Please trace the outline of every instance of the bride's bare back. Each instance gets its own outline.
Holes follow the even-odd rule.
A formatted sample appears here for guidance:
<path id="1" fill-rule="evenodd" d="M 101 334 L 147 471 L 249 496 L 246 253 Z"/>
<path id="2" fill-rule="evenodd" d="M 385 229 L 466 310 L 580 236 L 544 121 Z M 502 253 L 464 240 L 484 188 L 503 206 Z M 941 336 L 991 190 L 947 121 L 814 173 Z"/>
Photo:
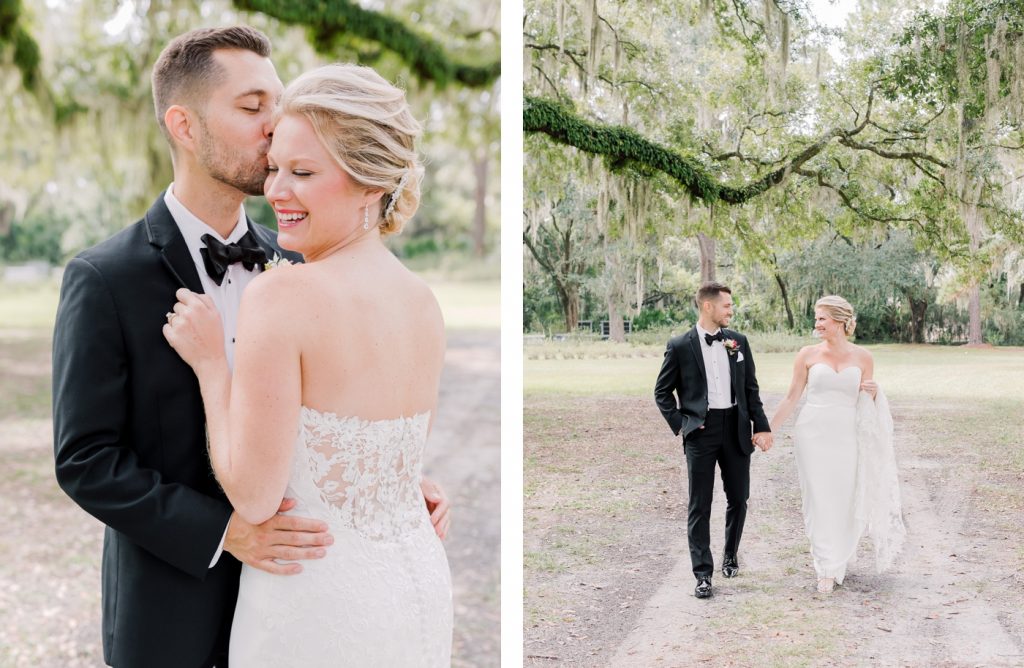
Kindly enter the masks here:
<path id="1" fill-rule="evenodd" d="M 285 325 L 297 342 L 300 354 L 302 404 L 320 411 L 372 420 L 387 419 L 434 411 L 444 354 L 444 326 L 438 303 L 429 288 L 379 243 L 366 247 L 343 250 L 322 261 L 288 268 L 288 279 L 294 289 L 294 300 L 289 309 L 296 316 Z"/>

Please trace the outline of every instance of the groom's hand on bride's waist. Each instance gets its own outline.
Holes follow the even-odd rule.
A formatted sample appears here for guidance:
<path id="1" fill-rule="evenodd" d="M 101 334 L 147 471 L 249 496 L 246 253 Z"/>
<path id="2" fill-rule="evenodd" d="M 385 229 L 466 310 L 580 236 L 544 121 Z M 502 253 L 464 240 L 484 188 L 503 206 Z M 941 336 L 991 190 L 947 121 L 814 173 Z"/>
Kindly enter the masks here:
<path id="1" fill-rule="evenodd" d="M 236 513 L 231 513 L 223 548 L 247 565 L 273 574 L 286 575 L 296 574 L 302 571 L 301 563 L 278 563 L 278 560 L 290 561 L 322 558 L 326 553 L 327 546 L 333 544 L 333 538 L 327 531 L 327 524 L 323 521 L 279 514 L 295 507 L 294 499 L 285 499 L 274 516 L 259 525 L 249 524 Z"/>
<path id="2" fill-rule="evenodd" d="M 436 482 L 424 476 L 421 480 L 420 484 L 426 506 L 434 529 L 439 538 L 445 540 L 451 523 L 451 504 L 443 488 Z"/>

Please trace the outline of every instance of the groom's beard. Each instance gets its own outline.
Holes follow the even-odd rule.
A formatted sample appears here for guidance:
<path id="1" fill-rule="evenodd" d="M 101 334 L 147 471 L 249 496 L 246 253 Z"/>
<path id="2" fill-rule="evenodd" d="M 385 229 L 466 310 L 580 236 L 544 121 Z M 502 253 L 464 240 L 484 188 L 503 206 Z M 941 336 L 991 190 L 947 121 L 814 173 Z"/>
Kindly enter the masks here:
<path id="1" fill-rule="evenodd" d="M 247 195 L 253 196 L 263 195 L 267 172 L 265 159 L 269 143 L 262 147 L 255 162 L 243 156 L 239 151 L 225 146 L 214 139 L 206 126 L 205 122 L 200 116 L 199 123 L 202 127 L 202 138 L 198 145 L 197 156 L 200 162 L 207 170 L 211 177 Z"/>

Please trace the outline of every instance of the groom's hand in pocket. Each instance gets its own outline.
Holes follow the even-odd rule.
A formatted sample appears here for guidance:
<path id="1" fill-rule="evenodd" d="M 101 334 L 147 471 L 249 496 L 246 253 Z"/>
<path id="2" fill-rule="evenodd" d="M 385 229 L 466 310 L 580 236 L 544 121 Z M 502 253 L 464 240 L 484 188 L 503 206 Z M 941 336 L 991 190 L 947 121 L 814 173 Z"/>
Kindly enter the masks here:
<path id="1" fill-rule="evenodd" d="M 247 565 L 273 574 L 284 575 L 296 574 L 302 571 L 301 563 L 278 563 L 278 560 L 290 561 L 322 558 L 326 553 L 327 546 L 333 544 L 333 538 L 327 531 L 327 524 L 323 521 L 279 514 L 295 507 L 294 499 L 285 499 L 274 516 L 259 525 L 249 524 L 236 513 L 231 514 L 223 548 Z"/>

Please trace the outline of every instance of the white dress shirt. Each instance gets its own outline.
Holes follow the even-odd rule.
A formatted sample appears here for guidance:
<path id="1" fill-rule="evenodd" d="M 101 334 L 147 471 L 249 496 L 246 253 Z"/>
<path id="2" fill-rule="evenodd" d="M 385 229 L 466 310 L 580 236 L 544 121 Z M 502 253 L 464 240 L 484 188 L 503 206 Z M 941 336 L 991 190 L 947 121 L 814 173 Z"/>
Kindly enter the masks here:
<path id="1" fill-rule="evenodd" d="M 708 334 L 714 335 L 722 330 L 718 329 L 714 332 L 708 332 L 698 325 L 696 327 L 704 363 L 707 381 L 707 390 L 709 409 L 726 409 L 733 406 L 730 368 L 729 367 L 728 353 L 722 341 L 714 341 L 709 347 L 704 336 Z"/>
<path id="2" fill-rule="evenodd" d="M 226 239 L 187 209 L 174 195 L 172 183 L 165 191 L 164 201 L 183 236 L 198 272 L 204 292 L 211 297 L 220 315 L 224 329 L 225 351 L 229 368 L 233 368 L 233 355 L 239 308 L 243 290 L 262 268 L 256 267 L 249 271 L 240 263 L 230 264 L 219 287 L 207 272 L 200 251 L 206 245 L 200 238 L 205 234 L 209 234 L 224 244 L 237 242 L 248 230 L 244 208 L 240 206 L 238 221 L 235 227 Z M 227 531 L 226 526 L 224 534 L 208 568 L 213 568 L 221 555 Z"/>
<path id="3" fill-rule="evenodd" d="M 243 290 L 259 273 L 262 268 L 256 267 L 251 270 L 246 270 L 242 263 L 234 263 L 228 266 L 225 276 L 219 286 L 207 273 L 200 251 L 206 245 L 200 238 L 205 234 L 209 234 L 222 243 L 236 243 L 248 230 L 244 208 L 240 206 L 238 221 L 235 227 L 226 239 L 187 209 L 173 194 L 173 182 L 166 190 L 164 201 L 181 232 L 198 271 L 204 292 L 211 297 L 221 317 L 223 323 L 225 350 L 229 367 L 233 369 L 233 355 L 239 308 Z"/>

